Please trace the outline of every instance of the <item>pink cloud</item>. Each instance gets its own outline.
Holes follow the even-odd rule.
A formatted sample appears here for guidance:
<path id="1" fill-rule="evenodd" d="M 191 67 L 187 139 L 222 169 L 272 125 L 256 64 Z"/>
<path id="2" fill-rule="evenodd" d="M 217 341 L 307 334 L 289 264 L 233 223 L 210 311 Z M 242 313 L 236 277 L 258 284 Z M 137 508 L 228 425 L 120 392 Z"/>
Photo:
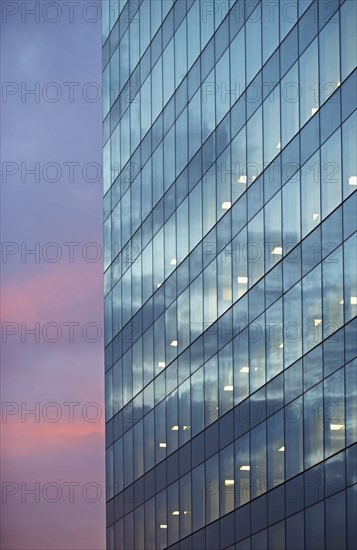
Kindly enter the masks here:
<path id="1" fill-rule="evenodd" d="M 84 262 L 80 262 L 62 266 L 50 265 L 29 276 L 27 272 L 25 280 L 10 282 L 2 285 L 2 301 L 0 314 L 2 321 L 29 322 L 68 319 L 70 315 L 74 315 L 74 319 L 85 318 L 87 314 L 101 318 L 103 309 L 102 298 L 102 281 L 101 266 Z"/>

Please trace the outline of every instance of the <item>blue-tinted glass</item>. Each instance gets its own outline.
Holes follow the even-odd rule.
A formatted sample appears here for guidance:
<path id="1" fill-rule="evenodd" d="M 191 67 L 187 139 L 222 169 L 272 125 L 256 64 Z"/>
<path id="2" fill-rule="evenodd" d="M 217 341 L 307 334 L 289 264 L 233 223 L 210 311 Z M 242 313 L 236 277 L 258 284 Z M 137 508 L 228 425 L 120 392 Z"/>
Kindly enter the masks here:
<path id="1" fill-rule="evenodd" d="M 290 367 L 284 372 L 284 385 L 285 403 L 288 403 L 292 400 L 297 396 L 302 393 L 302 364 L 301 360 Z"/>
<path id="2" fill-rule="evenodd" d="M 308 548 L 313 548 L 317 550 L 322 550 L 325 548 L 324 539 L 324 503 L 322 502 L 317 504 L 312 507 L 305 510 L 305 543 Z"/>
<path id="3" fill-rule="evenodd" d="M 319 384 L 304 394 L 304 443 L 305 467 L 311 466 L 322 460 L 324 455 L 323 444 L 323 412 L 322 408 L 323 404 L 322 397 L 322 384 Z"/>
<path id="4" fill-rule="evenodd" d="M 339 16 L 334 16 L 324 27 L 319 35 L 319 48 L 320 94 L 321 104 L 335 91 L 340 84 L 340 80 L 339 33 Z"/>
<path id="5" fill-rule="evenodd" d="M 334 495 L 333 499 L 327 499 L 325 502 L 326 526 L 326 549 L 333 550 L 337 545 L 342 548 L 346 548 L 346 534 L 345 523 L 346 511 L 345 494 L 344 491 Z"/>
<path id="6" fill-rule="evenodd" d="M 263 53 L 263 64 L 269 58 L 278 45 L 279 37 L 279 15 L 278 8 L 277 4 L 263 3 L 262 6 L 262 31 Z"/>
<path id="7" fill-rule="evenodd" d="M 336 207 L 341 200 L 342 191 L 341 170 L 341 135 L 340 130 L 337 130 L 321 148 L 321 188 L 323 192 L 321 194 L 322 216 L 324 218 Z"/>
<path id="8" fill-rule="evenodd" d="M 296 60 L 298 55 L 298 34 L 296 26 L 289 34 L 280 47 L 281 70 L 281 74 L 283 77 Z"/>
<path id="9" fill-rule="evenodd" d="M 305 513 L 301 512 L 290 517 L 286 521 L 286 550 L 303 550 L 304 546 L 304 514 Z"/>
<path id="10" fill-rule="evenodd" d="M 320 204 L 320 177 L 319 154 L 315 153 L 303 167 L 301 171 L 301 206 L 302 236 L 304 236 L 320 223 L 321 219 Z"/>
<path id="11" fill-rule="evenodd" d="M 115 0 L 111 10 L 103 3 L 103 87 L 103 152 L 105 303 L 106 439 L 108 548 L 174 549 L 215 548 L 355 548 L 355 512 L 352 485 L 356 480 L 356 370 L 353 361 L 356 354 L 356 170 L 355 22 L 356 2 L 296 0 L 236 2 L 229 0 L 215 2 L 143 0 L 139 6 Z"/>
<path id="12" fill-rule="evenodd" d="M 318 28 L 317 26 L 318 22 L 318 5 L 316 0 L 309 7 L 301 18 L 299 22 L 299 49 L 301 53 L 316 35 Z"/>
<path id="13" fill-rule="evenodd" d="M 299 11 L 298 10 L 298 5 L 297 0 L 282 0 L 279 4 L 280 12 L 280 41 L 282 41 L 287 34 L 294 25 L 296 23 Z"/>
<path id="14" fill-rule="evenodd" d="M 328 457 L 342 449 L 345 445 L 345 432 L 346 428 L 345 423 L 345 414 L 344 391 L 340 391 L 344 384 L 344 373 L 343 369 L 339 369 L 338 371 L 326 379 L 324 385 L 324 409 L 325 445 L 325 456 Z"/>
<path id="15" fill-rule="evenodd" d="M 253 11 L 247 21 L 246 26 L 246 70 L 247 82 L 250 82 L 261 67 L 261 21 L 262 23 L 261 14 L 261 5 L 259 4 Z"/>
<path id="16" fill-rule="evenodd" d="M 357 494 L 357 483 L 347 490 L 347 533 L 348 547 L 351 548 L 355 547 L 357 543 L 357 535 L 355 527 L 354 518 L 356 517 L 357 509 L 357 504 L 356 506 L 357 500 L 356 498 Z"/>
<path id="17" fill-rule="evenodd" d="M 265 448 L 266 432 L 266 423 L 264 422 L 252 430 L 250 435 L 251 457 L 251 466 L 250 470 L 251 478 L 251 497 L 254 498 L 265 492 L 267 487 L 266 447 Z"/>
<path id="18" fill-rule="evenodd" d="M 301 97 L 300 100 L 300 124 L 303 125 L 312 116 L 316 113 L 319 107 L 318 70 L 318 41 L 317 37 L 308 48 L 301 56 L 299 60 Z"/>
<path id="19" fill-rule="evenodd" d="M 321 127 L 321 141 L 325 141 L 336 129 L 340 123 L 340 90 L 337 90 L 333 96 L 329 100 L 322 108 L 320 119 Z"/>
<path id="20" fill-rule="evenodd" d="M 343 173 L 343 196 L 344 198 L 351 194 L 356 189 L 357 183 L 357 161 L 356 156 L 354 153 L 357 146 L 356 130 L 357 116 L 357 111 L 355 111 L 353 115 L 350 116 L 342 126 L 342 151 Z"/>
<path id="21" fill-rule="evenodd" d="M 341 76 L 343 81 L 356 66 L 356 55 L 357 47 L 355 30 L 357 19 L 357 6 L 355 2 L 351 1 L 346 1 L 341 8 L 340 13 L 341 53 Z"/>
<path id="22" fill-rule="evenodd" d="M 303 470 L 304 457 L 303 456 L 304 451 L 303 438 L 303 399 L 300 397 L 286 406 L 284 415 L 285 421 L 285 442 L 284 446 L 285 464 L 285 476 L 287 479 L 299 473 Z"/>
<path id="23" fill-rule="evenodd" d="M 280 90 L 277 86 L 266 99 L 263 104 L 263 118 L 264 136 L 263 140 L 264 148 L 264 162 L 267 166 L 279 152 L 281 148 L 280 125 Z M 249 150 L 249 144 L 248 146 L 248 152 Z"/>

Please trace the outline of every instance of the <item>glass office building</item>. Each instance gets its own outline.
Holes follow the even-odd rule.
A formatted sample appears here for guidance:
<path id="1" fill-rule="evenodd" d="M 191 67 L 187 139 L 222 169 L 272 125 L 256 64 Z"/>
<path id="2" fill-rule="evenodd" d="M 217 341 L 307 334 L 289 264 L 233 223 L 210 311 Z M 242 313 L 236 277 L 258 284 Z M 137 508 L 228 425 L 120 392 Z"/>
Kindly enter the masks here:
<path id="1" fill-rule="evenodd" d="M 356 216 L 357 190 L 356 141 L 356 52 L 357 2 L 353 0 L 141 0 L 103 2 L 105 318 L 107 506 L 107 549 L 158 550 L 357 549 L 357 446 L 356 277 L 357 253 Z"/>

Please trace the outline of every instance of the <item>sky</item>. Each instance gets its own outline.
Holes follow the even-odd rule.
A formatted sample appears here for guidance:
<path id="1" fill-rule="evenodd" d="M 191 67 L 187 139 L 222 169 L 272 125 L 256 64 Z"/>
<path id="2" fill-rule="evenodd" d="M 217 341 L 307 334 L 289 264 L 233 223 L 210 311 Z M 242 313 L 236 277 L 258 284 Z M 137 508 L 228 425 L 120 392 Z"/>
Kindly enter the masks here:
<path id="1" fill-rule="evenodd" d="M 82 0 L 78 2 L 14 1 L 3 0 L 0 4 L 0 67 L 2 84 L 0 101 L 1 211 L 1 423 L 1 546 L 4 550 L 83 549 L 105 549 L 104 413 L 103 404 L 104 389 L 103 338 L 102 186 L 101 171 L 102 152 L 101 105 L 101 35 L 100 2 Z"/>

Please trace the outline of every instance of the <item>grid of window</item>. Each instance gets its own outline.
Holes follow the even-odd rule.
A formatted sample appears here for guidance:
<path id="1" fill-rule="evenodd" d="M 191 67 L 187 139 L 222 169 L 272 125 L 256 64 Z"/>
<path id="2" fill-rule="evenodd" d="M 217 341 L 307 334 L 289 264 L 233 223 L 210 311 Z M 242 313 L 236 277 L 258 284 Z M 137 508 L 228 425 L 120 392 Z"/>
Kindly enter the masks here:
<path id="1" fill-rule="evenodd" d="M 356 57 L 357 3 L 353 0 L 322 2 L 307 0 L 222 0 L 211 2 L 192 0 L 103 1 L 103 75 L 104 179 L 107 515 L 109 549 L 218 548 L 355 548 L 357 536 L 351 511 L 356 510 L 357 375 L 356 352 L 357 268 Z M 312 497 L 310 484 L 317 483 Z"/>

